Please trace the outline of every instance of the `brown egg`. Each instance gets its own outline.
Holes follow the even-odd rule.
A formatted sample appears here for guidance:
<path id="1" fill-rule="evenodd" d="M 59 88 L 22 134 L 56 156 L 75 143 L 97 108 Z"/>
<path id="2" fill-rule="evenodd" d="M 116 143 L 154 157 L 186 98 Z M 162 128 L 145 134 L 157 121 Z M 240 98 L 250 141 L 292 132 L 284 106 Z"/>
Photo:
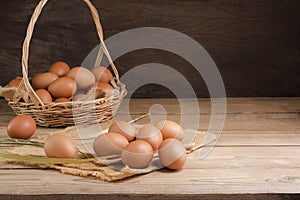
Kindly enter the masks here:
<path id="1" fill-rule="evenodd" d="M 134 140 L 135 137 L 137 132 L 134 126 L 131 124 L 127 122 L 123 121 L 115 121 L 109 128 L 108 132 L 115 132 L 120 134 L 126 137 L 129 142 L 133 140 Z"/>
<path id="2" fill-rule="evenodd" d="M 20 84 L 22 80 L 22 78 L 17 78 L 13 79 L 8 83 L 7 87 L 19 87 Z"/>
<path id="3" fill-rule="evenodd" d="M 144 126 L 138 131 L 136 138 L 138 140 L 143 140 L 149 143 L 152 147 L 154 151 L 156 151 L 161 143 L 163 139 L 162 135 L 159 129 L 156 127 L 152 125 L 149 124 Z"/>
<path id="4" fill-rule="evenodd" d="M 84 101 L 82 100 L 87 99 L 88 95 L 87 94 L 79 93 L 77 94 L 72 97 L 72 101 Z"/>
<path id="5" fill-rule="evenodd" d="M 50 72 L 54 73 L 55 74 L 60 77 L 66 75 L 70 70 L 70 68 L 68 64 L 64 62 L 60 61 L 56 62 L 50 66 L 49 71 Z"/>
<path id="6" fill-rule="evenodd" d="M 62 98 L 64 97 L 55 99 L 55 102 L 58 103 L 66 102 L 70 102 L 71 101 L 67 98 Z"/>
<path id="7" fill-rule="evenodd" d="M 105 95 L 109 97 L 113 95 L 114 91 L 114 89 L 110 84 L 102 82 L 99 82 L 92 84 L 91 88 L 96 87 L 103 90 L 103 91 L 107 94 Z"/>
<path id="8" fill-rule="evenodd" d="M 48 90 L 51 94 L 52 96 L 56 98 L 60 98 L 64 97 L 65 98 L 69 98 L 74 95 L 77 89 L 77 87 L 76 82 L 72 79 L 68 77 L 61 77 L 49 85 Z"/>
<path id="9" fill-rule="evenodd" d="M 128 141 L 124 136 L 118 133 L 109 132 L 105 134 L 103 134 L 101 135 L 96 138 L 93 143 L 93 148 L 95 152 L 98 156 L 106 156 L 117 155 L 121 154 L 122 150 L 127 146 L 129 142 Z"/>
<path id="10" fill-rule="evenodd" d="M 180 125 L 173 121 L 167 120 L 161 120 L 154 125 L 158 128 L 159 128 L 162 134 L 164 140 L 168 138 L 175 138 L 181 141 L 183 140 L 184 136 L 184 131 Z"/>
<path id="11" fill-rule="evenodd" d="M 91 89 L 95 87 L 97 87 L 98 82 L 96 82 L 92 84 L 89 89 Z"/>
<path id="12" fill-rule="evenodd" d="M 21 83 L 22 79 L 23 78 L 16 78 L 12 80 L 8 83 L 7 87 L 14 87 L 18 88 Z M 26 90 L 25 86 L 22 86 L 22 89 L 25 90 Z"/>
<path id="13" fill-rule="evenodd" d="M 73 67 L 66 76 L 71 78 L 76 81 L 78 88 L 81 89 L 89 88 L 95 81 L 95 77 L 93 73 L 89 70 L 87 68 L 81 67 Z"/>
<path id="14" fill-rule="evenodd" d="M 97 66 L 92 69 L 92 71 L 96 78 L 96 81 L 100 82 L 100 81 L 105 83 L 109 83 L 113 78 L 113 76 L 109 69 L 108 69 L 105 67 L 101 66 Z"/>
<path id="15" fill-rule="evenodd" d="M 136 140 L 128 144 L 122 152 L 121 157 L 121 159 L 124 165 L 126 165 L 131 168 L 143 168 L 147 167 L 152 160 L 153 158 L 154 153 L 152 148 L 150 144 L 144 141 L 140 140 Z"/>
<path id="16" fill-rule="evenodd" d="M 184 146 L 179 140 L 171 138 L 167 138 L 169 139 L 164 140 L 160 146 L 158 152 L 159 158 L 162 164 L 166 167 L 173 170 L 177 170 L 182 168 L 186 161 L 187 156 L 185 147 Z"/>
<path id="17" fill-rule="evenodd" d="M 50 94 L 47 90 L 43 89 L 39 89 L 35 91 L 35 92 L 40 99 L 43 103 L 48 103 L 52 102 L 52 98 Z"/>
<path id="18" fill-rule="evenodd" d="M 75 157 L 77 152 L 72 140 L 65 136 L 60 134 L 56 134 L 48 137 L 44 144 L 44 151 L 48 158 L 73 158 Z"/>
<path id="19" fill-rule="evenodd" d="M 44 73 L 36 73 L 32 79 L 31 81 L 32 87 L 35 91 L 37 88 L 37 80 L 39 80 L 39 76 L 40 76 Z"/>
<path id="20" fill-rule="evenodd" d="M 29 116 L 25 115 L 19 115 L 10 120 L 10 121 L 7 128 L 7 135 L 8 133 L 9 137 L 19 139 L 27 139 L 31 137 L 34 133 L 36 129 L 36 124 L 34 120 Z"/>
<path id="21" fill-rule="evenodd" d="M 50 84 L 54 82 L 54 81 L 58 79 L 58 76 L 55 74 L 50 72 L 47 72 L 43 73 L 37 74 L 33 77 L 32 81 L 32 85 L 34 89 L 47 89 Z"/>

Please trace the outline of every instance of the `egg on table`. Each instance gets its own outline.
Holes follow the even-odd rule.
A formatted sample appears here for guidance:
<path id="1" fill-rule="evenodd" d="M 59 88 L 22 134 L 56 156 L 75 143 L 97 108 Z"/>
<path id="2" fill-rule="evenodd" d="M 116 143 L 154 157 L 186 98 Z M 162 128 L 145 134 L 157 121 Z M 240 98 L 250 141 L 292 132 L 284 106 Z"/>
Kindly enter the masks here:
<path id="1" fill-rule="evenodd" d="M 29 116 L 25 115 L 19 115 L 10 120 L 9 124 L 8 122 L 7 131 L 7 135 L 8 133 L 9 137 L 19 139 L 27 139 L 31 137 L 34 133 L 36 129 L 36 124 L 34 120 Z"/>
<path id="2" fill-rule="evenodd" d="M 136 139 L 138 140 L 142 140 L 148 142 L 152 147 L 154 151 L 156 151 L 161 143 L 163 139 L 162 135 L 159 129 L 156 127 L 150 124 L 148 124 L 139 129 L 138 134 L 137 132 Z"/>
<path id="3" fill-rule="evenodd" d="M 77 151 L 71 139 L 64 135 L 60 134 L 56 134 L 48 137 L 44 144 L 44 151 L 48 158 L 73 158 L 76 156 L 77 152 Z"/>
<path id="4" fill-rule="evenodd" d="M 128 140 L 122 135 L 118 133 L 110 132 L 108 132 L 108 133 L 100 135 L 94 140 L 93 145 L 94 152 L 99 156 L 106 156 L 117 155 L 121 154 L 122 150 L 129 144 Z"/>
<path id="5" fill-rule="evenodd" d="M 152 160 L 154 154 L 152 146 L 148 143 L 142 140 L 136 140 L 134 141 L 133 141 L 126 146 L 122 152 L 121 157 L 121 161 L 122 161 L 124 165 L 126 165 L 131 168 L 144 168 L 148 166 Z"/>
<path id="6" fill-rule="evenodd" d="M 129 142 L 130 142 L 135 139 L 136 134 L 137 132 L 134 126 L 131 124 L 127 122 L 123 121 L 115 121 L 109 128 L 108 132 L 115 132 L 120 134 L 126 137 Z"/>
<path id="7" fill-rule="evenodd" d="M 170 169 L 175 170 L 181 169 L 185 163 L 187 158 L 186 150 L 184 146 L 179 140 L 173 138 L 169 138 L 165 140 L 164 140 L 159 147 L 158 153 L 159 157 L 159 159 L 164 166 Z"/>
<path id="8" fill-rule="evenodd" d="M 163 139 L 171 138 L 175 138 L 181 141 L 183 140 L 184 136 L 184 131 L 182 127 L 180 125 L 173 121 L 167 120 L 161 120 L 155 124 L 156 127 L 160 129 L 161 133 L 162 133 Z"/>

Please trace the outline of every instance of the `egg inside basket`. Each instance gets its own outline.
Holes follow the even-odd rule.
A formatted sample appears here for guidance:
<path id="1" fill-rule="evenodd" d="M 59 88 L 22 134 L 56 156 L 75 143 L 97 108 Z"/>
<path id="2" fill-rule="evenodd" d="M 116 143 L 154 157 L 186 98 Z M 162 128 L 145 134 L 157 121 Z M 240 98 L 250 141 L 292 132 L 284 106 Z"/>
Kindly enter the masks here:
<path id="1" fill-rule="evenodd" d="M 98 13 L 96 9 L 89 0 L 84 0 L 90 11 L 95 24 L 100 43 L 99 51 L 92 72 L 86 68 L 82 67 L 74 67 L 65 75 L 61 77 L 59 73 L 65 69 L 62 63 L 59 67 L 50 67 L 49 71 L 42 74 L 37 74 L 34 78 L 28 77 L 28 62 L 30 41 L 34 30 L 35 24 L 48 0 L 41 0 L 35 9 L 28 26 L 26 36 L 23 44 L 22 59 L 22 76 L 18 87 L 0 87 L 0 95 L 3 96 L 16 114 L 24 114 L 32 117 L 38 125 L 46 127 L 53 127 L 68 126 L 80 124 L 91 124 L 105 121 L 111 119 L 114 115 L 120 104 L 127 92 L 124 84 L 120 82 L 118 71 L 112 60 L 103 40 L 103 32 Z M 99 68 L 102 59 L 103 53 L 107 58 L 113 73 L 111 80 L 105 84 L 99 82 L 97 75 L 97 70 L 93 70 Z M 50 80 L 51 84 L 47 88 L 35 86 L 38 79 L 38 84 L 47 84 Z"/>

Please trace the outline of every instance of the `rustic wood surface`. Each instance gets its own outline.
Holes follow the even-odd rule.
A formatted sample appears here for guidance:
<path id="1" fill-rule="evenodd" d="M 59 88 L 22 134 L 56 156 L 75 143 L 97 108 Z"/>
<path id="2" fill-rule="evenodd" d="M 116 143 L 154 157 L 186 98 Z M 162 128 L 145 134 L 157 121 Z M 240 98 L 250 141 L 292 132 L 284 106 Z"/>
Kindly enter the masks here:
<path id="1" fill-rule="evenodd" d="M 23 166 L 8 164 L 3 161 L 0 164 L 0 195 L 1 199 L 21 198 L 23 196 L 29 199 L 49 199 L 54 198 L 63 199 L 68 197 L 74 199 L 86 198 L 91 199 L 99 198 L 122 199 L 137 199 L 141 198 L 158 199 L 197 199 L 201 198 L 208 199 L 286 199 L 284 198 L 295 199 L 299 198 L 295 193 L 300 193 L 300 104 L 300 98 L 228 98 L 228 102 L 226 122 L 220 138 L 210 154 L 205 159 L 199 160 L 199 150 L 191 154 L 183 170 L 175 172 L 163 170 L 144 175 L 131 178 L 114 183 L 106 183 L 93 179 L 61 174 L 52 170 L 33 169 Z M 132 99 L 130 103 L 130 112 L 133 118 L 146 112 L 153 104 L 161 104 L 168 113 L 168 118 L 178 121 L 181 115 L 176 99 Z M 0 101 L 0 138 L 6 137 L 6 126 L 8 122 L 14 115 L 4 101 Z M 201 130 L 205 130 L 210 118 L 210 99 L 198 99 L 201 110 Z M 41 135 L 58 129 L 38 128 L 37 133 Z M 128 114 L 122 105 L 117 116 L 124 117 Z M 156 115 L 163 115 L 159 110 L 152 113 Z M 191 99 L 185 99 L 184 102 L 188 105 Z M 139 123 L 145 123 L 148 119 L 144 119 Z M 193 113 L 192 107 L 189 112 Z M 183 113 L 184 116 L 190 113 Z M 5 147 L 0 149 L 4 151 Z"/>
<path id="2" fill-rule="evenodd" d="M 112 0 L 106 1 L 92 0 L 100 13 L 106 37 L 110 36 L 129 29 L 148 26 L 169 28 L 184 33 L 196 40 L 209 52 L 219 68 L 226 86 L 228 96 L 300 96 L 300 67 L 300 1 L 284 0 L 254 0 L 250 1 L 232 0 L 217 1 L 173 0 L 148 0 Z M 87 7 L 81 0 L 71 0 L 67 1 L 55 0 L 49 0 L 38 22 L 33 36 L 29 60 L 31 75 L 37 72 L 46 70 L 48 65 L 58 60 L 64 60 L 69 62 L 72 66 L 80 64 L 91 49 L 98 44 L 96 33 Z M 10 79 L 21 75 L 21 49 L 29 19 L 38 0 L 11 0 L 1 2 L 0 11 L 0 85 L 6 84 Z M 172 67 L 184 75 L 194 88 L 198 97 L 208 97 L 208 92 L 206 86 L 201 77 L 188 62 L 176 55 L 159 50 L 145 49 L 128 53 L 117 60 L 117 65 L 121 75 L 138 65 L 146 63 L 161 63 Z M 135 97 L 174 97 L 170 91 L 157 85 L 143 87 L 135 93 Z"/>

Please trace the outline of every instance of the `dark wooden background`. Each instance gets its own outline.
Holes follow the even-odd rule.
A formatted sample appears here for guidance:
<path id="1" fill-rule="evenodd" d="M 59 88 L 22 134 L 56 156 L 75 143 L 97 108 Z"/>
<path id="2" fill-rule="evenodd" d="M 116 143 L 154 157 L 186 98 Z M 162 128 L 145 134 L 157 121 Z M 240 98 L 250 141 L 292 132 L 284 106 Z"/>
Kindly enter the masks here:
<path id="1" fill-rule="evenodd" d="M 132 28 L 152 26 L 170 28 L 188 35 L 204 46 L 216 63 L 222 75 L 228 96 L 240 97 L 249 96 L 300 96 L 300 1 L 294 0 L 184 0 L 91 0 L 100 12 L 101 18 L 107 37 Z M 98 42 L 93 23 L 86 5 L 80 0 L 49 0 L 37 24 L 32 41 L 30 55 L 30 74 L 40 71 L 44 71 L 48 65 L 57 60 L 65 60 L 72 65 L 79 65 L 87 54 Z M 38 0 L 11 0 L 0 2 L 0 85 L 5 85 L 12 78 L 21 75 L 20 61 L 21 57 L 21 49 L 27 25 Z M 202 79 L 186 61 L 173 54 L 159 50 L 144 49 L 126 54 L 119 58 L 116 62 L 121 75 L 135 66 L 146 63 L 156 62 L 171 66 L 184 75 L 190 82 L 199 97 L 208 97 L 208 91 Z M 135 97 L 172 97 L 172 93 L 168 89 L 155 85 L 142 86 L 135 94 Z"/>

